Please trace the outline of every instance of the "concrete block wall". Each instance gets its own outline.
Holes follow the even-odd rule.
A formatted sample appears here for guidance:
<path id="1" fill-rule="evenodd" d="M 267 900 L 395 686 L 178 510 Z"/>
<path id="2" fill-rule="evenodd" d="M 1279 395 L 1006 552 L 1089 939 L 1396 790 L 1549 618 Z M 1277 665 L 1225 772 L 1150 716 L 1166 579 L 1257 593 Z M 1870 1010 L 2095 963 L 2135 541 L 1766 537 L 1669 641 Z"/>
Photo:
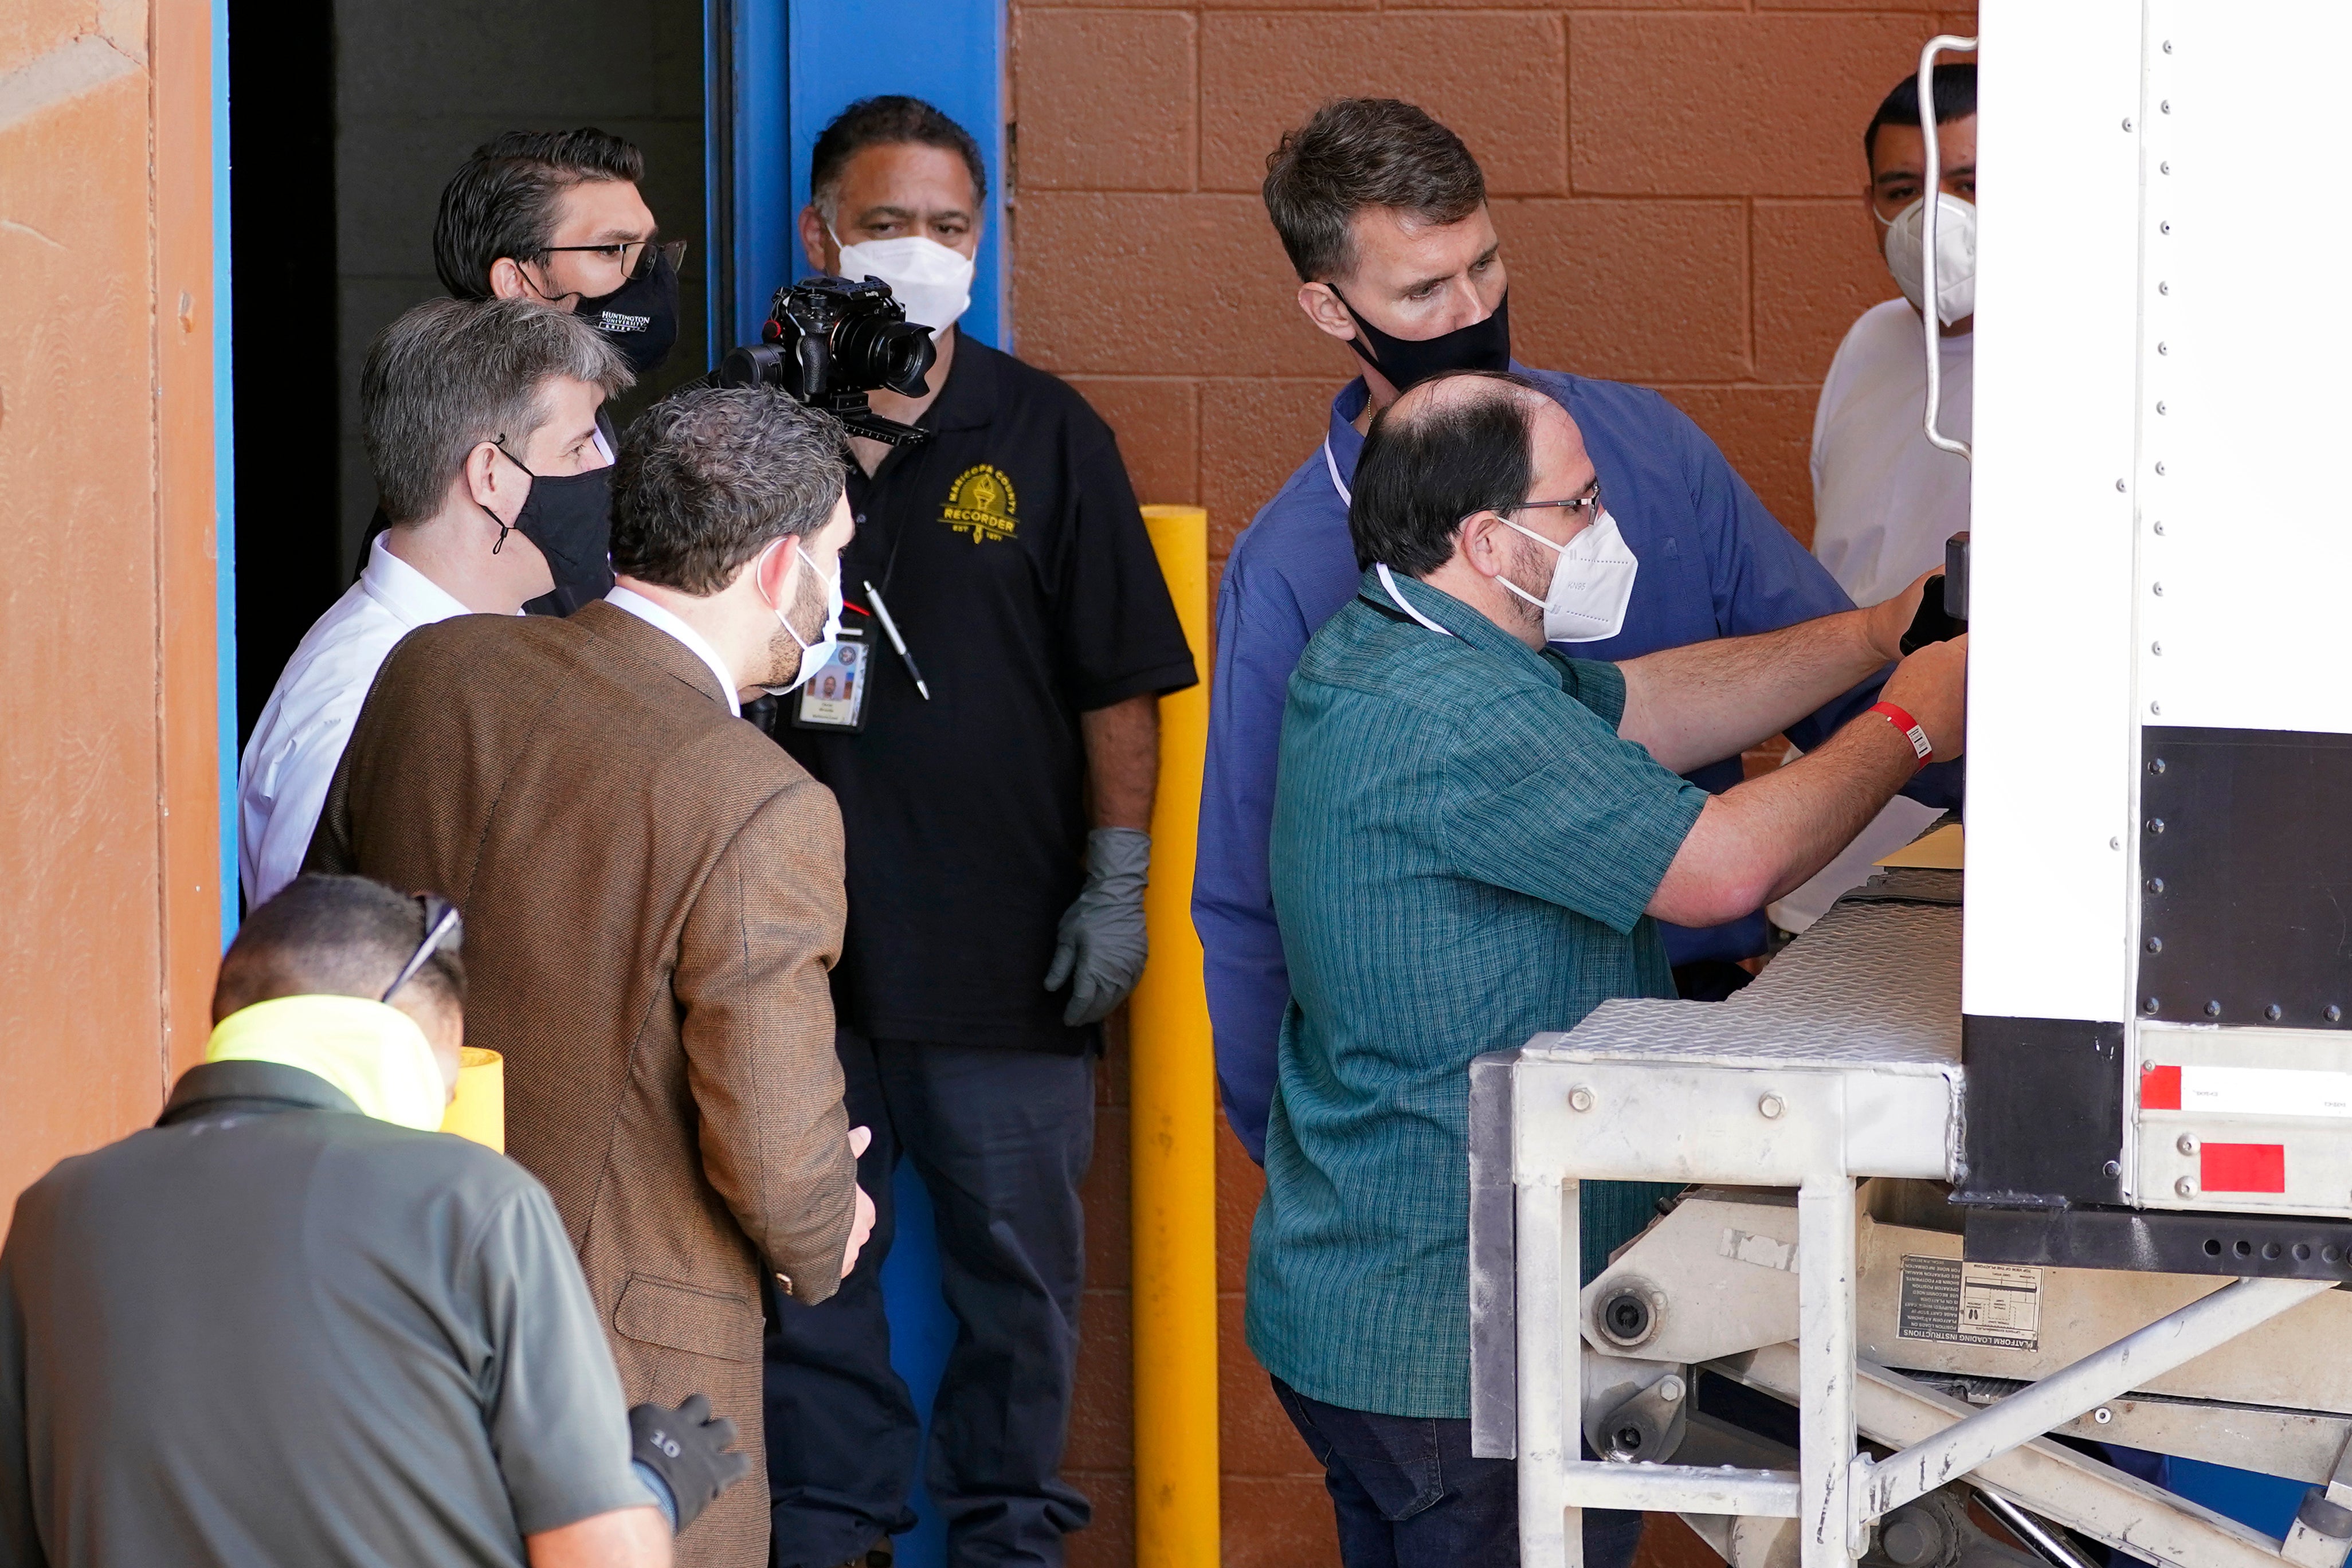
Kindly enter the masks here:
<path id="1" fill-rule="evenodd" d="M 1932 34 L 1973 31 L 1973 15 L 1934 0 L 1617 0 L 1600 5 L 1494 0 L 1013 0 L 1011 219 L 1018 352 L 1074 381 L 1116 428 L 1142 498 L 1209 508 L 1213 572 L 1255 510 L 1315 448 L 1352 355 L 1309 328 L 1292 303 L 1297 283 L 1256 195 L 1266 153 L 1323 98 L 1363 92 L 1411 98 L 1461 132 L 1486 171 L 1512 283 L 1515 351 L 1525 363 L 1655 385 L 1706 428 L 1786 527 L 1811 540 L 1809 438 L 1818 386 L 1842 334 L 1863 309 L 1894 295 L 1862 205 L 1862 127 Z M 1243 1264 L 1261 1177 L 1227 1132 L 1219 1151 L 1224 1562 L 1234 1565 L 1335 1563 L 1336 1543 L 1319 1475 L 1241 1340 Z M 1097 1503 L 1097 1525 L 1071 1542 L 1074 1565 L 1129 1563 L 1133 1554 L 1126 1279 L 1126 1111 L 1115 1050 L 1088 1198 L 1094 1244 L 1072 1469 Z M 1663 1521 L 1644 1547 L 1646 1568 L 1711 1560 L 1687 1531 Z"/>

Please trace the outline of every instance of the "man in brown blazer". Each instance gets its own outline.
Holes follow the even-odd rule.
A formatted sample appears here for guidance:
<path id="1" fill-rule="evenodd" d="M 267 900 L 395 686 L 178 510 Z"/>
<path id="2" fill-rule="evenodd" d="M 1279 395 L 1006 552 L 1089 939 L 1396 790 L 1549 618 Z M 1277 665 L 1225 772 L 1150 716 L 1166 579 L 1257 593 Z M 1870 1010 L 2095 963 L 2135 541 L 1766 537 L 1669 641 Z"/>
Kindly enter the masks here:
<path id="1" fill-rule="evenodd" d="M 308 866 L 446 893 L 465 913 L 468 1041 L 506 1054 L 507 1151 L 546 1184 L 577 1249 L 631 1402 L 677 1403 L 698 1391 L 736 1424 L 761 1471 L 761 1268 L 797 1300 L 824 1300 L 848 1269 L 873 1211 L 856 1184 L 827 984 L 845 921 L 842 832 L 833 795 L 740 715 L 740 693 L 791 686 L 824 661 L 836 557 L 855 529 L 844 498 L 840 427 L 772 389 L 690 390 L 655 406 L 629 428 L 614 468 L 612 552 L 619 587 L 567 618 L 464 616 L 419 628 L 383 664 L 332 784 Z M 678 1540 L 678 1563 L 757 1568 L 767 1560 L 768 1509 L 758 1487 L 734 1487 Z"/>

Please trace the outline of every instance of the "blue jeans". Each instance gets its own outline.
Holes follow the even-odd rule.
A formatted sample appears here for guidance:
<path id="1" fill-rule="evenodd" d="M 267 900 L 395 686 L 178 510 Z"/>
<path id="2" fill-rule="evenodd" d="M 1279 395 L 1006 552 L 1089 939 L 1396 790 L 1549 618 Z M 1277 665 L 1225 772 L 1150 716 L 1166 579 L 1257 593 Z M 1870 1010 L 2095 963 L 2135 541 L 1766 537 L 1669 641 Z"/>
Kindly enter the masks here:
<path id="1" fill-rule="evenodd" d="M 1344 1568 L 1508 1568 L 1518 1562 L 1517 1498 L 1514 1460 L 1472 1458 L 1468 1420 L 1420 1419 L 1344 1409 L 1307 1398 L 1276 1377 L 1274 1390 L 1310 1450 L 1326 1469 L 1326 1487 L 1334 1502 Z M 1628 1568 L 1639 1542 L 1643 1517 L 1638 1512 L 1588 1510 L 1582 1514 L 1587 1568 Z"/>

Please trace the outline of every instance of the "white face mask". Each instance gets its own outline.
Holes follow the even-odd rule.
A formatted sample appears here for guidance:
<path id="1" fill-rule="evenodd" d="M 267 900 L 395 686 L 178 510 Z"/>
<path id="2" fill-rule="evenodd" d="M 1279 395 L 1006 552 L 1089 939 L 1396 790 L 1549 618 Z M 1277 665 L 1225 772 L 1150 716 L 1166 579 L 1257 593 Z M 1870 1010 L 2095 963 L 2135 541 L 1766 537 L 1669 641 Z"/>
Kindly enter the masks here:
<path id="1" fill-rule="evenodd" d="M 1939 196 L 1937 241 L 1937 316 L 1948 326 L 1974 315 L 1975 213 L 1974 205 L 1947 194 Z M 1924 198 L 1906 207 L 1887 225 L 1883 247 L 1888 267 L 1904 297 L 1916 309 L 1924 309 L 1924 238 L 1926 205 Z"/>
<path id="2" fill-rule="evenodd" d="M 802 651 L 794 679 L 786 684 L 763 688 L 772 695 L 783 696 L 808 680 L 832 658 L 840 636 L 845 602 L 841 585 L 840 565 L 837 559 L 835 572 L 827 581 L 828 614 L 822 635 L 815 643 L 804 642 L 788 619 L 787 611 L 796 595 L 787 584 L 783 606 L 771 605 L 780 623 Z M 816 569 L 813 560 L 794 537 L 792 547 L 800 553 L 804 569 L 814 573 Z"/>
<path id="3" fill-rule="evenodd" d="M 842 245 L 835 236 L 841 275 L 856 280 L 873 275 L 889 286 L 894 298 L 905 308 L 907 320 L 930 329 L 935 339 L 968 310 L 975 271 L 975 261 L 928 237 L 917 236 Z"/>
<path id="4" fill-rule="evenodd" d="M 1546 597 L 1539 601 L 1504 576 L 1498 579 L 1512 594 L 1542 609 L 1547 641 L 1573 643 L 1597 641 L 1616 636 L 1622 628 L 1638 569 L 1638 561 L 1622 539 L 1612 515 L 1604 509 L 1594 521 L 1563 546 L 1503 517 L 1505 525 L 1555 552 L 1557 558 Z"/>

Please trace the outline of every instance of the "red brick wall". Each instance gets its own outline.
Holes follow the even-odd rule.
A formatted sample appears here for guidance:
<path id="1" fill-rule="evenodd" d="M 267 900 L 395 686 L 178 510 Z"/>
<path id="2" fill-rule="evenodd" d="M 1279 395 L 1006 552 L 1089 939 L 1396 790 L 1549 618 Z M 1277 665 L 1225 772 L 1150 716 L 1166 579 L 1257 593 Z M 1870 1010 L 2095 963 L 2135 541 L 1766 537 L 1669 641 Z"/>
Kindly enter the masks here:
<path id="1" fill-rule="evenodd" d="M 1318 0 L 1307 4 L 1013 0 L 1014 320 L 1024 357 L 1071 378 L 1116 427 L 1142 498 L 1208 507 L 1213 564 L 1285 476 L 1312 453 L 1352 357 L 1299 317 L 1293 276 L 1255 195 L 1267 151 L 1322 98 L 1350 93 L 1396 94 L 1420 102 L 1463 134 L 1486 168 L 1513 282 L 1515 347 L 1523 362 L 1656 385 L 1703 425 L 1784 524 L 1811 538 L 1808 441 L 1816 389 L 1843 331 L 1862 310 L 1893 293 L 1859 212 L 1861 127 L 1933 31 L 1972 31 L 1973 16 L 1927 0 L 1616 0 L 1606 8 L 1493 0 Z M 1221 1149 L 1220 1215 L 1225 1562 L 1295 1568 L 1337 1561 L 1318 1469 L 1276 1405 L 1239 1332 L 1243 1261 L 1259 1176 L 1228 1134 Z M 1123 1079 L 1113 1062 L 1088 1207 L 1095 1240 L 1072 1467 L 1097 1503 L 1097 1526 L 1072 1541 L 1075 1565 L 1132 1561 Z M 1697 1561 L 1705 1552 L 1681 1530 L 1653 1531 L 1651 1568 Z"/>

